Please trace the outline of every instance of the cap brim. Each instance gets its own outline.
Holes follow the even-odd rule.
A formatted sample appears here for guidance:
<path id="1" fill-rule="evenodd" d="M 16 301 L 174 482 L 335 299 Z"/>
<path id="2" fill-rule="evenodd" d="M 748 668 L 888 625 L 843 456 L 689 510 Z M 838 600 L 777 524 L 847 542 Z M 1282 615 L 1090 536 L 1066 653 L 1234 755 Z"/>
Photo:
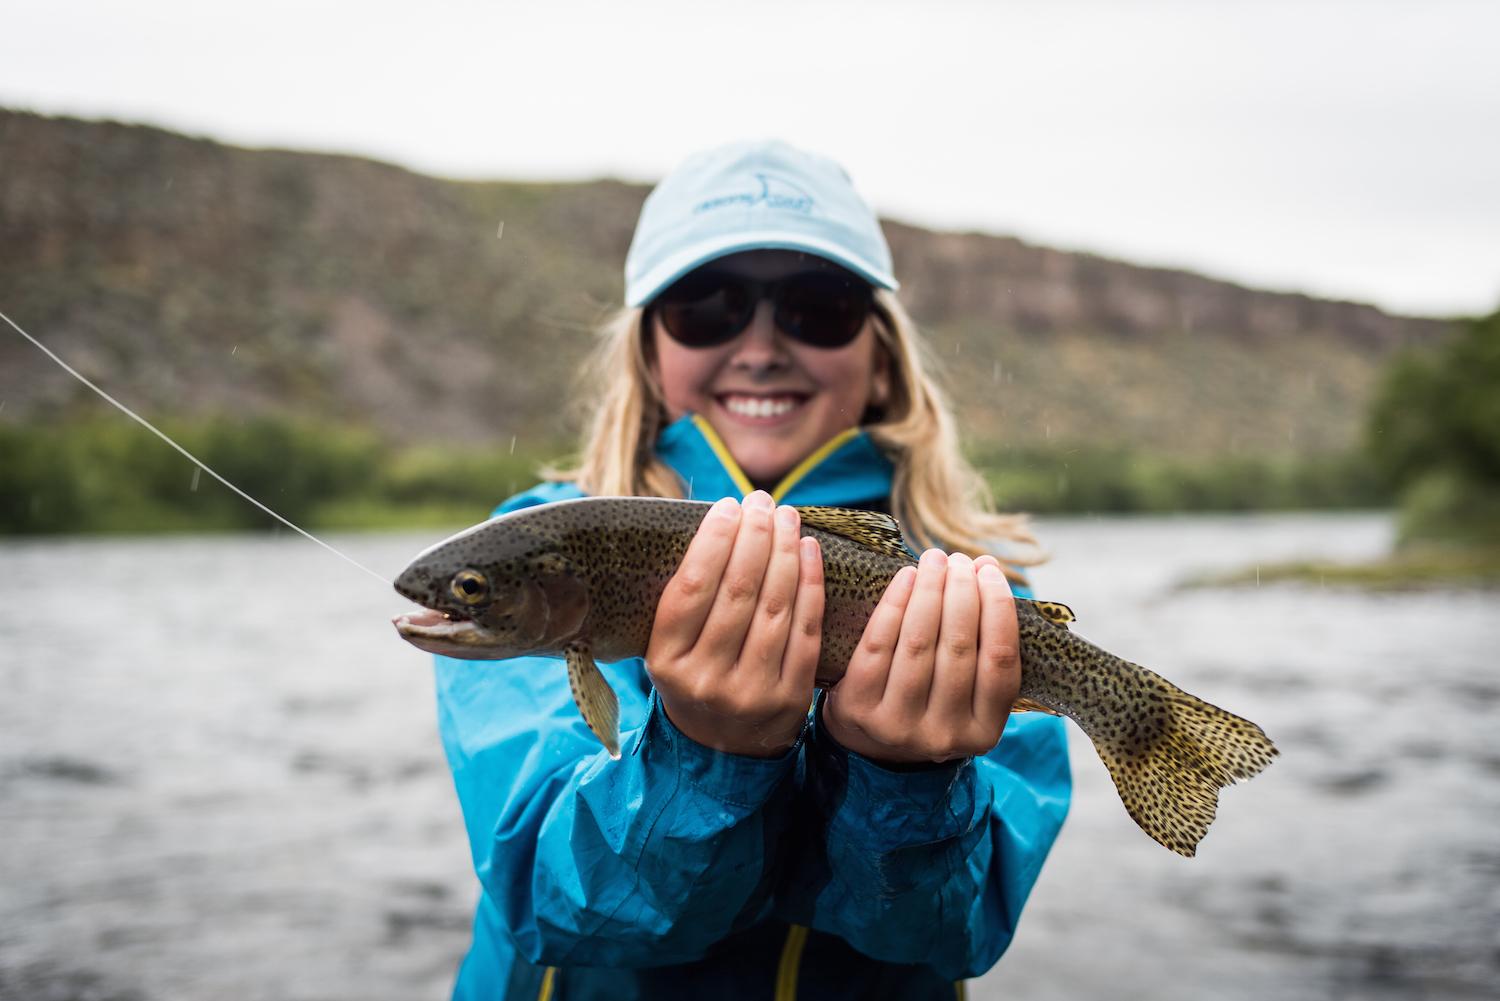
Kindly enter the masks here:
<path id="1" fill-rule="evenodd" d="M 892 275 L 835 243 L 805 234 L 787 231 L 761 231 L 732 233 L 703 240 L 670 256 L 626 285 L 625 304 L 630 307 L 645 305 L 679 278 L 701 265 L 718 258 L 742 251 L 765 249 L 799 250 L 819 256 L 839 264 L 860 275 L 873 285 L 893 291 L 899 290 L 899 284 Z"/>

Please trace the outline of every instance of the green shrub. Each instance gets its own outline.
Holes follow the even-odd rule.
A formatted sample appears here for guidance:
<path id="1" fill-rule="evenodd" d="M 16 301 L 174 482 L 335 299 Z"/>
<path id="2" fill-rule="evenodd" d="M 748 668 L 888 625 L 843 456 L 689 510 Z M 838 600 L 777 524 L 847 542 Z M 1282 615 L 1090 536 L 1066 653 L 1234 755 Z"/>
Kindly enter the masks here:
<path id="1" fill-rule="evenodd" d="M 0 533 L 268 528 L 274 519 L 236 495 L 143 428 L 121 419 L 87 418 L 58 427 L 0 427 Z M 356 429 L 332 428 L 307 421 L 219 418 L 195 424 L 164 420 L 163 430 L 238 487 L 294 522 L 306 521 L 323 498 L 370 489 L 382 463 L 383 449 L 374 436 Z"/>
<path id="2" fill-rule="evenodd" d="M 203 421 L 163 420 L 162 429 L 230 482 L 294 523 L 309 528 L 471 523 L 484 518 L 499 501 L 537 482 L 538 452 L 512 452 L 509 445 L 482 450 L 426 446 L 395 451 L 366 429 L 287 418 L 240 419 L 221 417 Z M 52 427 L 0 425 L 0 534 L 118 531 L 190 531 L 270 528 L 275 520 L 228 489 L 149 432 L 131 422 L 106 416 L 82 419 Z"/>
<path id="3" fill-rule="evenodd" d="M 1494 539 L 1500 536 L 1500 312 L 1462 323 L 1459 335 L 1438 354 L 1407 353 L 1392 361 L 1371 411 L 1367 431 L 1368 453 L 1384 481 L 1402 497 L 1402 530 L 1404 539 Z"/>
<path id="4" fill-rule="evenodd" d="M 1384 489 L 1365 458 L 1357 454 L 1274 459 L 1234 455 L 1188 459 L 1095 448 L 1068 450 L 1013 450 L 978 454 L 976 462 L 991 488 L 1000 509 L 1038 513 L 1093 512 L 1232 511 L 1376 507 L 1390 502 L 1390 492 Z"/>

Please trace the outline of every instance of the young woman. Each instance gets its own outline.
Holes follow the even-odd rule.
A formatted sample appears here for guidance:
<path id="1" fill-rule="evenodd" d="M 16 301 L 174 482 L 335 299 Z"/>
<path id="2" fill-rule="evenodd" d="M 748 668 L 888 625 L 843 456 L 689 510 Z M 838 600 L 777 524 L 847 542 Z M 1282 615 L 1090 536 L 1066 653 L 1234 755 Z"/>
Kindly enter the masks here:
<path id="1" fill-rule="evenodd" d="M 1060 719 L 1009 715 L 1021 673 L 1011 580 L 1024 580 L 989 552 L 998 545 L 1012 567 L 1030 539 L 1019 522 L 985 512 L 979 480 L 958 455 L 948 409 L 926 374 L 916 332 L 894 297 L 889 252 L 877 222 L 837 165 L 778 143 L 747 143 L 693 156 L 648 197 L 626 264 L 626 309 L 607 325 L 595 368 L 602 384 L 580 466 L 502 504 L 501 511 L 583 495 L 673 496 L 717 500 L 658 606 L 648 657 L 603 667 L 621 700 L 622 759 L 613 762 L 581 722 L 559 663 L 537 658 L 494 663 L 437 659 L 440 722 L 483 891 L 456 998 L 950 998 L 1000 957 L 1067 809 L 1070 783 Z M 897 515 L 921 563 L 892 581 L 841 683 L 813 702 L 824 594 L 816 542 L 801 538 L 796 505 L 873 508 Z"/>

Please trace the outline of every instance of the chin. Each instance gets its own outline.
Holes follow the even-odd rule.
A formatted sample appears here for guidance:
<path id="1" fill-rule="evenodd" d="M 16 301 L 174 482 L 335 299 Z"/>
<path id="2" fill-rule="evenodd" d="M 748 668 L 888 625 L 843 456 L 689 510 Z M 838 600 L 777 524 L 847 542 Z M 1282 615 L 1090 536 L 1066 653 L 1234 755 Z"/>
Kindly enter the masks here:
<path id="1" fill-rule="evenodd" d="M 784 449 L 758 451 L 748 449 L 744 450 L 747 454 L 743 455 L 731 450 L 742 470 L 752 482 L 773 484 L 777 483 L 791 471 L 803 457 Z"/>

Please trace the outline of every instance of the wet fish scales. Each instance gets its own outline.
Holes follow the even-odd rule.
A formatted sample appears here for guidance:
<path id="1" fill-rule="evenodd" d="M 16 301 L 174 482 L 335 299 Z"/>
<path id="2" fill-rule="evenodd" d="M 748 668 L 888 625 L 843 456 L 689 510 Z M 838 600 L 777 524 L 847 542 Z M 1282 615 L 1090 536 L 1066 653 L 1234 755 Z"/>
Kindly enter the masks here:
<path id="1" fill-rule="evenodd" d="M 397 591 L 447 618 L 403 616 L 396 621 L 403 638 L 433 652 L 473 659 L 500 659 L 527 654 L 565 657 L 574 695 L 586 721 L 613 755 L 619 756 L 617 700 L 594 663 L 645 655 L 658 601 L 710 505 L 704 502 L 635 498 L 587 498 L 524 509 L 467 530 L 421 554 L 397 581 Z M 1174 851 L 1191 856 L 1215 815 L 1218 789 L 1260 773 L 1279 752 L 1258 727 L 1186 693 L 1144 668 L 1116 657 L 1069 631 L 1067 606 L 1017 598 L 1023 676 L 1016 711 L 1042 711 L 1070 717 L 1090 737 L 1112 776 L 1128 813 L 1147 834 Z M 803 533 L 817 538 L 823 552 L 826 600 L 817 684 L 828 688 L 841 679 L 872 612 L 895 572 L 916 562 L 901 543 L 897 523 L 880 513 L 803 507 Z M 476 600 L 453 583 L 465 570 L 483 574 L 488 590 Z"/>

